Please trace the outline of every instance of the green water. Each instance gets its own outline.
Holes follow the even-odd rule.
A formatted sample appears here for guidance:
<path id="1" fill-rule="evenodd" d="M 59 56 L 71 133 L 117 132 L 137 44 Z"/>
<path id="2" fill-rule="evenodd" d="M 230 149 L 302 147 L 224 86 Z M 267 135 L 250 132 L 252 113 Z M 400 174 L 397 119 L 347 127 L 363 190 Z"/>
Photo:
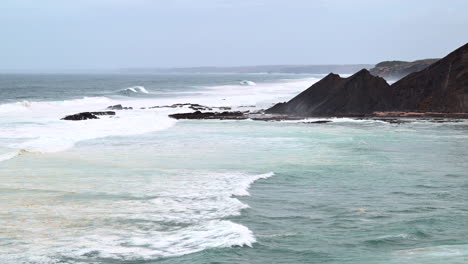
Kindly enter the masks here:
<path id="1" fill-rule="evenodd" d="M 340 121 L 324 124 L 235 121 L 181 121 L 169 129 L 137 136 L 111 137 L 79 142 L 75 147 L 64 152 L 42 154 L 28 153 L 0 163 L 2 190 L 0 204 L 7 207 L 0 214 L 0 220 L 8 223 L 6 232 L 0 228 L 0 247 L 6 261 L 21 260 L 25 263 L 422 263 L 467 263 L 468 259 L 468 123 L 417 123 L 397 125 L 363 121 Z M 249 181 L 255 180 L 246 196 L 242 194 Z M 274 172 L 272 177 L 251 178 Z M 244 185 L 235 185 L 248 179 Z"/>
<path id="2" fill-rule="evenodd" d="M 396 125 L 381 122 L 333 119 L 331 123 L 319 124 L 296 122 L 218 121 L 177 121 L 168 117 L 170 113 L 192 111 L 191 109 L 155 108 L 148 107 L 190 102 L 213 106 L 228 106 L 238 110 L 256 110 L 290 98 L 319 80 L 321 76 L 290 76 L 269 74 L 209 75 L 96 75 L 0 75 L 0 264 L 166 263 L 309 263 L 402 264 L 468 263 L 468 122 L 441 123 L 419 122 Z M 59 120 L 65 115 L 86 111 L 101 111 L 117 103 L 134 109 L 116 112 L 116 116 L 76 122 Z M 240 85 L 241 80 L 255 81 L 256 85 Z"/>

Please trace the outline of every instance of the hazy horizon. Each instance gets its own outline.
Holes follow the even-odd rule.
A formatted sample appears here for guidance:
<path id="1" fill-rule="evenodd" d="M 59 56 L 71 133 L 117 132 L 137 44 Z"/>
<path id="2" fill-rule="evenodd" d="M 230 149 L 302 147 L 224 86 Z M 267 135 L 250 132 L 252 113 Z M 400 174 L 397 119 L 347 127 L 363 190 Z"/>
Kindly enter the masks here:
<path id="1" fill-rule="evenodd" d="M 440 58 L 466 43 L 466 36 L 462 34 L 468 26 L 468 2 L 457 0 L 449 2 L 435 1 L 378 1 L 362 0 L 350 2 L 342 0 L 322 1 L 293 0 L 288 2 L 276 0 L 233 1 L 229 0 L 202 0 L 195 3 L 187 0 L 170 1 L 124 0 L 67 1 L 49 0 L 40 1 L 24 0 L 7 0 L 0 3 L 1 16 L 0 23 L 9 26 L 0 28 L 3 39 L 0 51 L 0 71 L 35 71 L 112 70 L 130 68 L 242 67 L 270 65 L 329 65 L 374 64 L 386 60 L 403 60 L 410 61 L 429 58 Z"/>

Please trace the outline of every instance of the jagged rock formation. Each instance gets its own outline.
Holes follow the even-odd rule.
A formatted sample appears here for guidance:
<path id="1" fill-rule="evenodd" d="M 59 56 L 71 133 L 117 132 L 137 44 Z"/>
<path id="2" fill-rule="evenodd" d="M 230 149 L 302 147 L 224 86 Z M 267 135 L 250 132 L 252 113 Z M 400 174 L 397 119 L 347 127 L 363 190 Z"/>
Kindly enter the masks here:
<path id="1" fill-rule="evenodd" d="M 374 68 L 370 69 L 370 73 L 373 75 L 382 77 L 388 80 L 397 80 L 402 78 L 406 76 L 411 73 L 420 71 L 426 68 L 430 65 L 437 61 L 439 59 L 425 59 L 423 60 L 419 60 L 411 62 L 403 61 L 386 61 L 376 64 Z"/>
<path id="2" fill-rule="evenodd" d="M 424 112 L 428 114 L 447 117 L 443 113 L 468 113 L 468 43 L 421 71 L 412 73 L 393 84 L 389 86 L 384 79 L 372 75 L 364 69 L 348 78 L 343 78 L 335 74 L 330 74 L 309 88 L 286 103 L 280 103 L 265 111 L 266 113 L 308 116 L 347 116 L 370 115 L 376 112 L 385 112 L 379 115 L 384 115 L 390 111 L 409 112 Z M 461 117 L 466 116 L 458 114 L 453 116 Z"/>
<path id="3" fill-rule="evenodd" d="M 399 111 L 436 112 L 455 113 L 468 112 L 468 43 L 421 71 L 410 74 L 392 85 L 393 109 Z"/>
<path id="4" fill-rule="evenodd" d="M 309 88 L 286 103 L 280 103 L 267 110 L 266 113 L 286 114 L 304 116 L 357 116 L 370 114 L 376 111 L 385 111 L 391 108 L 391 88 L 383 78 L 371 75 L 366 69 L 364 69 L 347 78 L 342 78 L 338 75 L 332 73 L 313 85 Z"/>

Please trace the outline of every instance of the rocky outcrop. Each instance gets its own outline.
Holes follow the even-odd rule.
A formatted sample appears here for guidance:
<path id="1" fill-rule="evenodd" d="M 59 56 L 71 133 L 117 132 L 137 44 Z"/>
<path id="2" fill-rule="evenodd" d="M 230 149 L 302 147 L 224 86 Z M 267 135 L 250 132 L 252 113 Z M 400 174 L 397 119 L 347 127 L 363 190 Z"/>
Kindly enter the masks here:
<path id="1" fill-rule="evenodd" d="M 335 74 L 330 74 L 309 88 L 286 103 L 280 103 L 266 110 L 266 113 L 308 116 L 348 116 L 373 115 L 377 112 L 390 113 L 389 116 L 396 112 L 432 112 L 431 116 L 456 117 L 465 117 L 458 114 L 468 112 L 468 43 L 421 71 L 412 73 L 393 84 L 389 86 L 383 78 L 374 76 L 364 69 L 348 78 L 343 78 Z M 451 113 L 449 116 L 443 113 Z"/>
<path id="2" fill-rule="evenodd" d="M 393 110 L 397 111 L 436 112 L 447 113 L 457 113 L 468 112 L 468 43 L 421 71 L 410 74 L 392 85 Z"/>
<path id="3" fill-rule="evenodd" d="M 251 112 L 247 111 L 243 112 L 238 111 L 230 112 L 203 112 L 198 111 L 190 113 L 182 113 L 169 115 L 169 117 L 177 119 L 187 119 L 210 120 L 244 120 L 248 119 L 256 121 L 275 121 L 296 120 L 300 120 L 304 119 L 303 117 L 286 115 L 268 114 L 261 112 Z M 321 124 L 333 122 L 330 120 L 304 120 L 303 124 L 304 123 L 313 124 Z"/>
<path id="4" fill-rule="evenodd" d="M 155 106 L 149 107 L 149 109 L 162 108 L 181 108 L 186 107 L 193 110 L 198 111 L 204 111 L 208 110 L 210 111 L 214 109 L 223 110 L 231 110 L 231 107 L 225 106 L 215 107 L 211 107 L 193 103 L 178 103 L 176 104 L 169 105 Z"/>
<path id="5" fill-rule="evenodd" d="M 149 107 L 149 109 L 160 108 L 178 108 L 187 107 L 193 110 L 212 110 L 212 107 L 210 107 L 198 104 L 186 103 L 177 103 L 179 104 L 165 105 L 159 106 L 155 106 Z"/>
<path id="6" fill-rule="evenodd" d="M 437 59 L 425 59 L 423 60 L 419 60 L 411 62 L 403 61 L 386 61 L 376 64 L 374 68 L 370 69 L 370 73 L 373 75 L 382 77 L 388 80 L 397 80 L 402 78 L 406 76 L 411 73 L 420 71 L 426 68 L 430 65 L 439 60 Z"/>
<path id="7" fill-rule="evenodd" d="M 239 120 L 246 119 L 249 117 L 243 112 L 238 111 L 232 112 L 206 112 L 196 111 L 192 113 L 182 113 L 169 115 L 169 117 L 176 119 L 210 119 L 227 120 L 225 119 L 234 120 Z"/>
<path id="8" fill-rule="evenodd" d="M 66 116 L 60 120 L 68 120 L 75 121 L 93 119 L 99 119 L 98 116 L 101 115 L 115 115 L 115 112 L 111 111 L 106 111 L 102 112 L 83 112 L 76 114 Z"/>
<path id="9" fill-rule="evenodd" d="M 109 106 L 105 109 L 112 110 L 131 110 L 134 108 L 130 107 L 124 107 L 120 104 L 116 105 Z"/>
<path id="10" fill-rule="evenodd" d="M 332 73 L 328 75 L 321 80 L 286 103 L 280 103 L 265 111 L 266 113 L 295 115 L 302 116 L 360 116 L 370 114 L 376 111 L 384 111 L 391 108 L 391 88 L 383 78 L 371 75 L 366 69 L 364 69 L 347 78 L 342 78 L 338 75 Z"/>

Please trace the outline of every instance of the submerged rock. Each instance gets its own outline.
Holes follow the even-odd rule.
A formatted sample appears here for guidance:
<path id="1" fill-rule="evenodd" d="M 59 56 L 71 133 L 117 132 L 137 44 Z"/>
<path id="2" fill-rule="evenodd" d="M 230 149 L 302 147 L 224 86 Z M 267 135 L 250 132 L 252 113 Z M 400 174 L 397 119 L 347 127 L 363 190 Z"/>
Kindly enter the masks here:
<path id="1" fill-rule="evenodd" d="M 198 104 L 186 103 L 176 103 L 178 104 L 169 105 L 157 106 L 149 107 L 150 109 L 159 108 L 178 108 L 187 107 L 193 110 L 212 110 L 212 108 L 210 107 Z"/>
<path id="2" fill-rule="evenodd" d="M 306 123 L 311 123 L 318 124 L 329 123 L 333 121 L 327 120 L 319 120 L 317 121 L 308 122 Z"/>
<path id="3" fill-rule="evenodd" d="M 96 116 L 101 115 L 115 115 L 115 112 L 111 111 L 106 111 L 102 112 L 83 112 L 71 115 L 66 116 L 60 120 L 68 120 L 75 121 L 93 119 L 100 119 Z"/>

